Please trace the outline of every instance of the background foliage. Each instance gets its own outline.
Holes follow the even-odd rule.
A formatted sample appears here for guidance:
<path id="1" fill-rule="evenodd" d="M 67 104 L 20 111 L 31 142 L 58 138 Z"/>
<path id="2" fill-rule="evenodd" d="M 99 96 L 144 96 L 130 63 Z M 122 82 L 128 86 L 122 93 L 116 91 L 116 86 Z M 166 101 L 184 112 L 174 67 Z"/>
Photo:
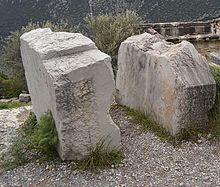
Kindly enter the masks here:
<path id="1" fill-rule="evenodd" d="M 5 69 L 2 69 L 3 72 L 9 76 L 6 76 L 1 73 L 0 78 L 0 97 L 9 98 L 18 96 L 21 91 L 23 90 L 27 90 L 27 88 L 25 76 L 20 51 L 20 37 L 23 33 L 28 32 L 34 29 L 41 28 L 51 28 L 51 30 L 56 32 L 59 31 L 75 32 L 79 29 L 78 28 L 64 21 L 61 21 L 57 23 L 54 23 L 50 21 L 45 21 L 47 22 L 39 23 L 35 23 L 31 22 L 26 26 L 22 27 L 21 29 L 11 33 L 4 41 L 3 50 L 2 49 L 2 54 L 0 57 L 0 65 Z"/>
<path id="2" fill-rule="evenodd" d="M 139 23 L 140 19 L 140 17 L 133 11 L 129 11 L 127 10 L 126 12 L 117 14 L 115 15 L 110 14 L 108 15 L 90 16 L 86 18 L 85 18 L 91 38 L 94 40 L 98 48 L 112 57 L 112 62 L 114 71 L 118 70 L 117 69 L 117 56 L 119 47 L 121 43 L 122 42 L 129 37 L 137 32 L 137 27 Z"/>

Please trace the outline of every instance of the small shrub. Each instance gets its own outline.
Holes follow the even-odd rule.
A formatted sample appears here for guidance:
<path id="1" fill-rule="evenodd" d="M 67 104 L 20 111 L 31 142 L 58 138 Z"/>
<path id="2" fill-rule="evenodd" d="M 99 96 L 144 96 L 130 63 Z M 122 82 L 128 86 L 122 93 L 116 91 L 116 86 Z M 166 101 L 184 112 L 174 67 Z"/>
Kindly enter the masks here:
<path id="1" fill-rule="evenodd" d="M 94 17 L 92 16 L 85 18 L 85 20 L 88 26 L 88 28 L 91 32 L 91 36 L 95 42 L 98 48 L 109 55 L 113 58 L 113 69 L 116 70 L 117 68 L 117 56 L 119 47 L 121 43 L 122 42 L 130 36 L 136 33 L 137 31 L 137 27 L 140 20 L 140 19 L 136 13 L 132 11 L 126 11 L 125 13 L 121 13 L 116 15 L 102 15 Z"/>
<path id="2" fill-rule="evenodd" d="M 30 162 L 32 160 L 26 155 L 30 148 L 30 142 L 25 138 L 24 138 L 22 139 L 15 140 L 15 142 L 11 145 L 10 150 L 6 153 L 2 155 L 1 156 L 0 167 L 5 168 L 3 169 L 8 170 L 16 168 L 18 166 L 20 166 Z"/>
<path id="3" fill-rule="evenodd" d="M 25 122 L 20 128 L 19 135 L 12 145 L 7 153 L 3 154 L 1 159 L 0 166 L 6 169 L 12 169 L 16 167 L 38 159 L 41 160 L 47 159 L 46 160 L 57 157 L 56 148 L 58 141 L 58 136 L 56 130 L 55 124 L 51 112 L 46 112 L 48 113 L 43 114 L 38 123 L 34 113 L 31 113 L 28 118 Z"/>
<path id="4" fill-rule="evenodd" d="M 21 127 L 21 131 L 23 132 L 26 137 L 28 137 L 32 136 L 32 135 L 36 128 L 37 124 L 37 120 L 36 116 L 32 111 L 29 115 L 29 116 Z"/>
<path id="5" fill-rule="evenodd" d="M 88 170 L 92 172 L 93 173 L 97 172 L 100 169 L 108 168 L 114 165 L 120 164 L 124 157 L 121 151 L 117 149 L 111 149 L 107 146 L 105 144 L 105 140 L 102 140 L 98 143 L 97 143 L 96 147 L 90 149 L 89 151 L 89 155 L 84 159 L 80 161 L 78 161 L 76 168 L 82 170 Z"/>
<path id="6" fill-rule="evenodd" d="M 14 76 L 14 77 L 10 79 L 4 78 L 0 78 L 0 98 L 2 97 L 8 99 L 6 98 L 18 97 L 21 92 L 22 92 L 24 87 L 23 88 L 23 84 L 20 80 L 20 79 Z"/>
<path id="7" fill-rule="evenodd" d="M 35 126 L 33 127 L 36 127 L 32 136 L 31 137 L 31 141 L 36 149 L 40 151 L 49 157 L 54 157 L 52 156 L 56 155 L 56 147 L 58 143 L 58 135 L 56 129 L 54 120 L 52 116 L 51 112 L 48 112 L 44 114 L 43 115 L 40 119 L 39 123 Z"/>

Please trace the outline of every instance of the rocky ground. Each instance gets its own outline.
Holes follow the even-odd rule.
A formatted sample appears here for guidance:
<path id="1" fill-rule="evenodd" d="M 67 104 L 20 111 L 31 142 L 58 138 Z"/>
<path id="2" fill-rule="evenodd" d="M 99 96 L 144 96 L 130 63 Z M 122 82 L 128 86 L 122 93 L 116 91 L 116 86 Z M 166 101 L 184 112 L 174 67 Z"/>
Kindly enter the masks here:
<path id="1" fill-rule="evenodd" d="M 4 152 L 6 152 L 9 146 L 13 141 L 17 134 L 16 135 L 17 130 L 19 127 L 25 120 L 29 114 L 30 110 L 31 110 L 31 106 L 25 106 L 27 107 L 23 107 L 11 110 L 0 110 L 0 155 Z"/>
<path id="2" fill-rule="evenodd" d="M 69 186 L 89 187 L 98 186 L 165 186 L 220 186 L 220 142 L 203 139 L 199 144 L 188 142 L 184 143 L 179 147 L 174 147 L 170 144 L 162 141 L 152 133 L 148 132 L 142 132 L 138 126 L 132 122 L 131 118 L 127 116 L 121 109 L 115 108 L 112 112 L 112 116 L 115 122 L 120 125 L 122 136 L 122 147 L 125 157 L 122 164 L 118 167 L 105 170 L 98 174 L 92 174 L 89 172 L 76 171 L 71 169 L 71 163 L 67 163 L 59 161 L 60 160 L 41 163 L 30 163 L 24 166 L 19 167 L 10 171 L 5 171 L 0 174 L 0 187 L 16 186 L 33 187 L 41 186 L 45 187 L 50 186 L 60 186 L 64 187 Z M 16 136 L 16 130 L 19 124 L 24 118 L 30 108 L 22 108 L 13 110 L 4 110 L 0 111 L 0 150 L 2 151 L 10 143 L 11 137 Z"/>

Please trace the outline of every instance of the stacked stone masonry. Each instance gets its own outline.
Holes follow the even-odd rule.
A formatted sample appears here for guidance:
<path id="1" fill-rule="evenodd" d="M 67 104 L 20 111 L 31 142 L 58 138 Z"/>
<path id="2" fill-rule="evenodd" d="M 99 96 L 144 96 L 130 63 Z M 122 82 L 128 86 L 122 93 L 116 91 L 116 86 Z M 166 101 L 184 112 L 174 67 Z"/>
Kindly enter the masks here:
<path id="1" fill-rule="evenodd" d="M 105 140 L 106 144 L 111 148 L 120 147 L 120 130 L 112 120 L 109 114 L 110 106 L 113 100 L 114 86 L 114 82 L 113 73 L 111 65 L 111 58 L 107 55 L 98 50 L 94 43 L 88 38 L 78 33 L 53 32 L 49 29 L 37 29 L 21 35 L 21 51 L 24 68 L 28 86 L 31 96 L 33 106 L 33 110 L 39 120 L 41 115 L 49 110 L 52 112 L 58 133 L 59 141 L 58 151 L 62 160 L 70 160 L 81 159 L 89 153 L 89 148 L 94 147 L 101 140 Z"/>

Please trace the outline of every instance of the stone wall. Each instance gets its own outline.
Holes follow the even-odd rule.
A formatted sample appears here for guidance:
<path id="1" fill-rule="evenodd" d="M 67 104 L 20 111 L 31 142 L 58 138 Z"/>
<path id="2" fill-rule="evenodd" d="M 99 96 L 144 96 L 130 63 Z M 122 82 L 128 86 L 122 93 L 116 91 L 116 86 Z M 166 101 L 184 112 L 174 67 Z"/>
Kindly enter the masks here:
<path id="1" fill-rule="evenodd" d="M 210 53 L 215 52 L 219 52 L 220 50 L 220 40 L 204 40 L 206 41 L 201 40 L 197 40 L 192 42 L 195 47 L 198 51 L 198 52 L 204 56 L 205 56 L 209 63 L 210 61 L 211 63 L 210 54 Z"/>
<path id="2" fill-rule="evenodd" d="M 162 35 L 168 37 L 170 36 L 175 37 L 187 35 L 191 35 L 210 34 L 219 34 L 220 32 L 220 19 L 215 19 L 217 20 L 213 20 L 204 22 L 176 22 L 156 23 L 150 23 L 142 24 L 139 26 L 140 32 L 145 32 L 150 28 L 154 29 L 155 30 Z"/>
<path id="3" fill-rule="evenodd" d="M 106 140 L 106 146 L 109 142 L 109 148 L 120 146 L 120 130 L 113 122 L 109 114 L 110 106 L 113 100 L 113 95 L 115 87 L 114 82 L 113 73 L 111 65 L 111 58 L 107 55 L 98 50 L 94 43 L 88 38 L 78 33 L 53 32 L 49 29 L 39 29 L 26 33 L 21 36 L 21 53 L 26 77 L 29 90 L 32 98 L 33 110 L 37 117 L 39 119 L 44 112 L 51 111 L 53 115 L 58 133 L 59 139 L 59 145 L 58 149 L 60 156 L 63 160 L 69 160 L 80 159 L 87 155 L 91 147 L 95 147 L 100 140 Z"/>
<path id="4" fill-rule="evenodd" d="M 220 51 L 220 18 L 218 19 L 212 20 L 204 22 L 179 22 L 157 23 L 153 23 L 143 24 L 139 26 L 139 29 L 140 33 L 145 32 L 147 32 L 153 34 L 157 32 L 163 36 L 166 40 L 166 41 L 174 43 L 179 43 L 182 41 L 188 41 L 194 44 L 195 47 L 198 51 L 200 53 L 207 58 L 208 61 L 211 62 L 210 57 L 210 52 L 216 52 Z"/>

